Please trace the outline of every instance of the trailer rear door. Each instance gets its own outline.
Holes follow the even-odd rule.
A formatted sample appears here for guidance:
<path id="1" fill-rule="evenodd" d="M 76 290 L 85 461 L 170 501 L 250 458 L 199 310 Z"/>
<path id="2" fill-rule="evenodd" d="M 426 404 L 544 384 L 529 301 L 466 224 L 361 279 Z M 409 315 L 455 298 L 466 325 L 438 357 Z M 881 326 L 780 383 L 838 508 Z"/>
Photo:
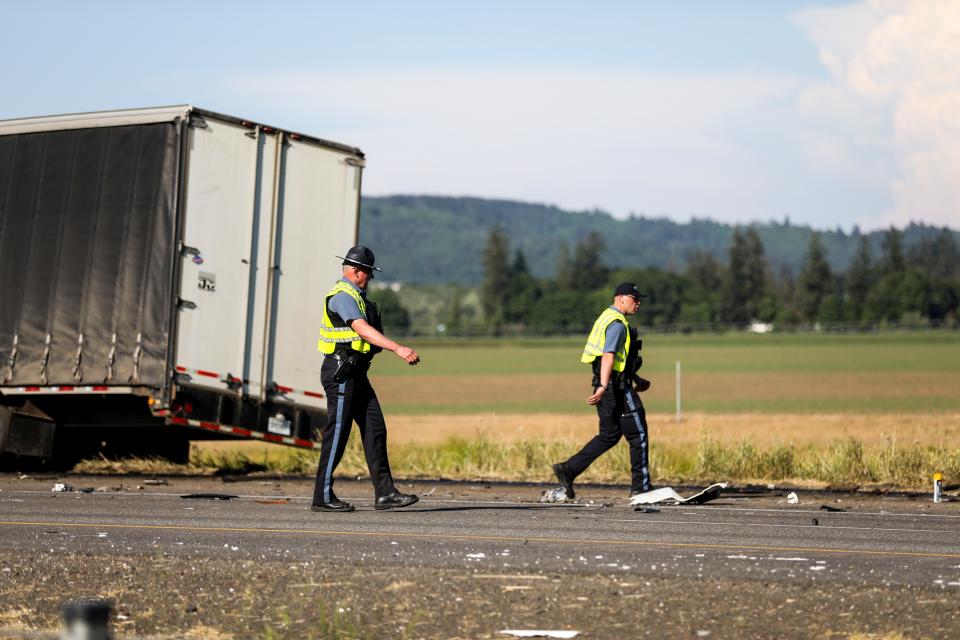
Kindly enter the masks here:
<path id="1" fill-rule="evenodd" d="M 196 116 L 191 128 L 186 200 L 183 228 L 182 266 L 176 364 L 192 383 L 218 389 L 237 388 L 254 397 L 277 395 L 304 405 L 325 407 L 318 376 L 322 359 L 316 347 L 323 294 L 339 275 L 339 262 L 333 257 L 355 244 L 359 204 L 361 161 L 356 154 L 264 128 Z"/>

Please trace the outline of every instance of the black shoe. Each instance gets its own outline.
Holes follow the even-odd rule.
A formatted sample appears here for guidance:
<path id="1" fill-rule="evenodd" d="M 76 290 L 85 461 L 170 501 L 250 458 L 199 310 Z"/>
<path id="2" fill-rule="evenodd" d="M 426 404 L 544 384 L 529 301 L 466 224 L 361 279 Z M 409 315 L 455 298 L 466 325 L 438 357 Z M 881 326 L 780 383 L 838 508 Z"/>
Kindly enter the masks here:
<path id="1" fill-rule="evenodd" d="M 334 497 L 330 502 L 324 503 L 315 503 L 311 505 L 311 511 L 318 512 L 353 512 L 355 509 L 353 505 Z"/>
<path id="2" fill-rule="evenodd" d="M 398 491 L 394 492 L 377 498 L 375 504 L 375 510 L 386 510 L 407 507 L 419 501 L 418 496 L 411 494 L 404 494 Z"/>
<path id="3" fill-rule="evenodd" d="M 575 478 L 575 475 L 571 469 L 564 463 L 557 463 L 552 466 L 553 471 L 558 480 L 563 486 L 569 500 L 575 497 L 575 493 L 573 487 L 573 482 Z"/>

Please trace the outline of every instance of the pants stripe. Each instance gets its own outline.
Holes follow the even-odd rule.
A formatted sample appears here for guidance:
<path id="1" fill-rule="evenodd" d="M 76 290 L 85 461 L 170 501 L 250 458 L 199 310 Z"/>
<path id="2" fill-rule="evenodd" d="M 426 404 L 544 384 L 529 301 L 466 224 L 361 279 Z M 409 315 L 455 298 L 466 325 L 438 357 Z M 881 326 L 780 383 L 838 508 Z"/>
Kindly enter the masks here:
<path id="1" fill-rule="evenodd" d="M 628 406 L 633 416 L 634 421 L 641 436 L 641 444 L 644 454 L 646 459 L 647 441 L 646 433 L 641 424 L 637 408 L 633 400 L 633 394 L 629 389 L 625 395 Z M 649 470 L 647 466 L 643 464 L 642 469 L 642 475 L 644 487 L 649 486 Z"/>
<path id="2" fill-rule="evenodd" d="M 341 382 L 338 388 L 338 402 L 335 427 L 333 441 L 330 449 L 328 463 L 324 478 L 324 501 L 329 503 L 332 499 L 331 491 L 332 483 L 332 474 L 339 444 L 341 430 L 344 405 L 346 400 L 345 395 L 346 382 Z"/>

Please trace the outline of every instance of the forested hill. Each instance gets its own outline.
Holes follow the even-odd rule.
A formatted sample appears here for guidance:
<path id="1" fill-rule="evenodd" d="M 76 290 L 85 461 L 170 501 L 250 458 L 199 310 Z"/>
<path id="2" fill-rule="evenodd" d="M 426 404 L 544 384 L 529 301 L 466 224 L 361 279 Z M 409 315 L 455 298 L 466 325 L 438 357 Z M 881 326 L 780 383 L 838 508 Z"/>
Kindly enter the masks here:
<path id="1" fill-rule="evenodd" d="M 553 276 L 561 244 L 570 250 L 593 230 L 599 233 L 607 248 L 603 258 L 608 267 L 652 267 L 674 271 L 683 270 L 688 256 L 699 249 L 725 261 L 734 226 L 698 218 L 684 225 L 664 218 L 633 217 L 621 221 L 602 211 L 566 211 L 553 206 L 521 202 L 463 197 L 399 196 L 363 198 L 359 241 L 375 250 L 378 264 L 385 266 L 384 281 L 479 283 L 483 277 L 482 253 L 490 230 L 498 226 L 509 236 L 512 246 L 522 250 L 533 275 L 543 278 Z M 753 225 L 762 240 L 767 260 L 774 270 L 786 264 L 795 274 L 803 263 L 813 228 L 773 222 Z M 820 239 L 834 271 L 845 271 L 855 252 L 859 235 L 824 229 Z M 902 231 L 905 248 L 939 230 L 934 227 L 912 224 Z M 883 231 L 868 233 L 875 255 L 879 253 Z"/>

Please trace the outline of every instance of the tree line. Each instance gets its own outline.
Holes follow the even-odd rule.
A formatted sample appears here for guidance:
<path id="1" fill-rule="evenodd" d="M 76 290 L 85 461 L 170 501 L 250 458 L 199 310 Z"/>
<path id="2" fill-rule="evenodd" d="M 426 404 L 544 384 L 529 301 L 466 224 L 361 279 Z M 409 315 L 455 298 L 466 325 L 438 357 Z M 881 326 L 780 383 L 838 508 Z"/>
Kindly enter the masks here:
<path id="1" fill-rule="evenodd" d="M 797 274 L 784 265 L 774 269 L 757 232 L 751 228 L 736 228 L 724 262 L 705 252 L 694 252 L 680 273 L 651 268 L 613 269 L 606 266 L 604 242 L 596 232 L 588 235 L 572 248 L 561 246 L 554 278 L 538 279 L 530 274 L 523 251 L 512 247 L 500 228 L 490 231 L 483 255 L 484 277 L 480 292 L 484 326 L 494 333 L 521 331 L 550 334 L 580 331 L 589 326 L 600 308 L 609 303 L 614 286 L 620 281 L 635 281 L 648 296 L 637 314 L 642 325 L 674 328 L 745 327 L 755 322 L 770 323 L 782 328 L 810 326 L 864 328 L 901 325 L 957 326 L 960 303 L 960 251 L 952 233 L 945 229 L 905 249 L 901 232 L 892 227 L 884 234 L 881 254 L 875 255 L 868 240 L 861 236 L 854 258 L 845 272 L 834 271 L 827 260 L 819 233 L 812 234 L 802 266 Z"/>

